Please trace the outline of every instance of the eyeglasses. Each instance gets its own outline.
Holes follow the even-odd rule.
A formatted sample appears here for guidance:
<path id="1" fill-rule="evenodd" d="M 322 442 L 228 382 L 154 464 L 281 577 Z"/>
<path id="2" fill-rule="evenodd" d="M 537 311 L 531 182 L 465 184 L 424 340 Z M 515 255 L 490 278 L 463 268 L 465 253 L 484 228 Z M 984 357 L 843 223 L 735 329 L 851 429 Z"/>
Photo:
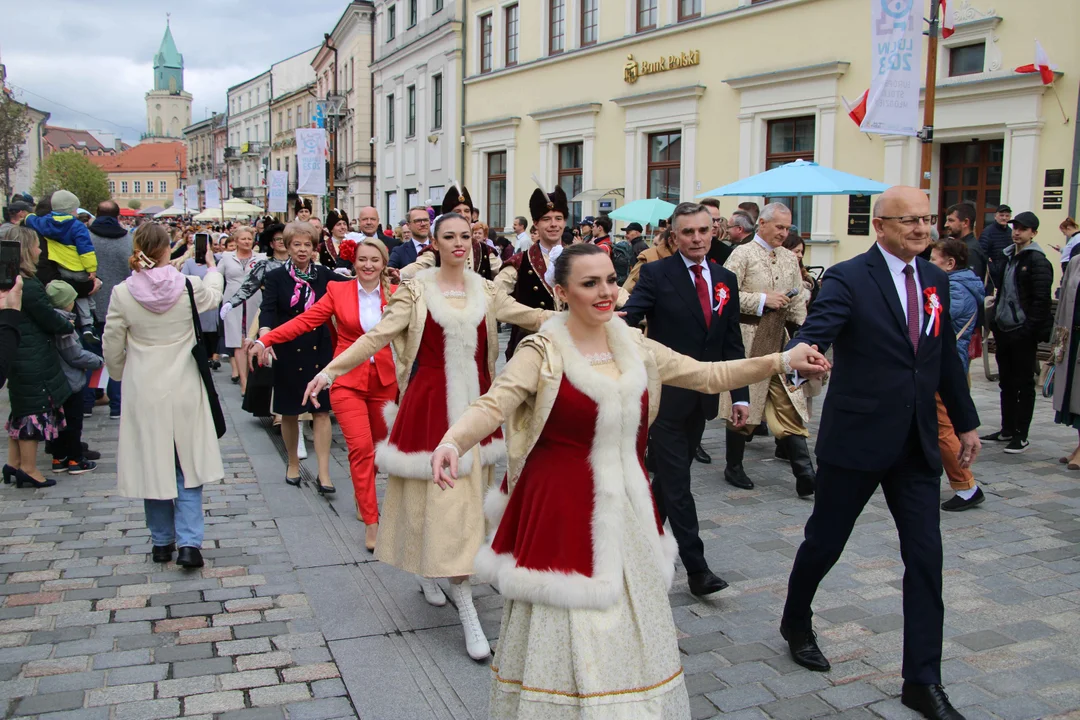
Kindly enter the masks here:
<path id="1" fill-rule="evenodd" d="M 881 216 L 880 219 L 885 220 L 895 220 L 907 227 L 915 227 L 920 223 L 928 225 L 936 225 L 938 221 L 938 215 L 934 214 L 923 216 Z"/>

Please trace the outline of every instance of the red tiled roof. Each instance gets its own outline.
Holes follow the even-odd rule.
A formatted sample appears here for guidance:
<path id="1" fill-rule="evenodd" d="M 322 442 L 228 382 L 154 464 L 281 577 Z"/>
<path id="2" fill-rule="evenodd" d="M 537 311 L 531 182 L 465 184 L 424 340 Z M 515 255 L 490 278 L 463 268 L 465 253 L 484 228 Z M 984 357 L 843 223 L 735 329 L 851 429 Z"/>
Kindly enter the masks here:
<path id="1" fill-rule="evenodd" d="M 89 158 L 106 173 L 115 172 L 186 172 L 186 147 L 184 142 L 165 142 L 163 143 L 142 143 L 115 155 Z"/>
<path id="2" fill-rule="evenodd" d="M 46 125 L 43 140 L 52 150 L 63 150 L 72 149 L 85 150 L 91 152 L 108 152 L 114 150 L 101 144 L 89 131 Z"/>

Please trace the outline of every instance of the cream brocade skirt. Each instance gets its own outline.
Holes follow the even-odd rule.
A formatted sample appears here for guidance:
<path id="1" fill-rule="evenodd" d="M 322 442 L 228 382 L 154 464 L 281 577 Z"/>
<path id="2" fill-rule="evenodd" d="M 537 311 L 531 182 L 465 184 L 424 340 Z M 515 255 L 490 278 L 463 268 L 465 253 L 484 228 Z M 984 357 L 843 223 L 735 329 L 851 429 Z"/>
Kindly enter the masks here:
<path id="1" fill-rule="evenodd" d="M 624 594 L 614 606 L 603 610 L 568 609 L 508 599 L 505 603 L 496 654 L 492 665 L 493 679 L 489 707 L 490 718 L 532 720 L 688 720 L 691 715 L 667 590 L 653 554 L 639 533 L 634 532 L 639 522 L 628 501 L 624 499 Z"/>

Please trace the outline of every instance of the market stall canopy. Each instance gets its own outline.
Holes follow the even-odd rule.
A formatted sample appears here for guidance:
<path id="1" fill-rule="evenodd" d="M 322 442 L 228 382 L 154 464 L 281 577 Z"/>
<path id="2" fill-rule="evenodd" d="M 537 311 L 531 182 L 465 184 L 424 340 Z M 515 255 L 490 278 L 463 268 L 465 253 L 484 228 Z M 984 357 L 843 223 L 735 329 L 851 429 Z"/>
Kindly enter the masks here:
<path id="1" fill-rule="evenodd" d="M 193 209 L 189 209 L 185 210 L 182 206 L 173 206 L 159 212 L 154 215 L 155 218 L 162 218 L 179 217 L 185 215 L 191 215 L 197 212 Z"/>
<path id="2" fill-rule="evenodd" d="M 157 214 L 165 210 L 164 206 L 159 206 L 155 205 L 150 207 L 141 209 L 139 212 L 141 215 L 152 216 L 157 216 Z"/>
<path id="3" fill-rule="evenodd" d="M 262 208 L 238 198 L 231 198 L 223 203 L 221 208 L 208 209 L 194 216 L 193 221 L 219 221 L 223 218 L 230 219 L 245 217 L 250 218 L 258 216 L 264 212 Z"/>
<path id="4" fill-rule="evenodd" d="M 138 214 L 136 210 L 129 208 L 125 207 L 120 209 L 120 216 L 127 217 L 134 217 Z"/>
<path id="5" fill-rule="evenodd" d="M 870 195 L 883 193 L 889 185 L 802 160 L 795 161 L 695 196 L 701 198 L 722 196 L 779 197 L 830 195 Z"/>
<path id="6" fill-rule="evenodd" d="M 573 202 L 582 202 L 595 201 L 607 196 L 620 197 L 624 197 L 624 188 L 621 187 L 617 188 L 603 188 L 586 190 L 574 196 L 571 200 Z"/>
<path id="7" fill-rule="evenodd" d="M 636 200 L 628 203 L 610 213 L 609 218 L 626 222 L 635 222 L 645 225 L 656 225 L 661 220 L 667 220 L 675 209 L 676 205 L 658 198 Z"/>

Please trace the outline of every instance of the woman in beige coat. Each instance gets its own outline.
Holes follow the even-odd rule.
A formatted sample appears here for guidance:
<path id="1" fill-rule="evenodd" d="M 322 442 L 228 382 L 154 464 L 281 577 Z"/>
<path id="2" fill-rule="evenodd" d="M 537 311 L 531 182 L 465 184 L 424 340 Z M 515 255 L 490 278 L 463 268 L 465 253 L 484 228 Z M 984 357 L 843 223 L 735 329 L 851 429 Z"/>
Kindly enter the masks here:
<path id="1" fill-rule="evenodd" d="M 145 224 L 135 233 L 131 277 L 113 289 L 103 339 L 104 356 L 110 376 L 126 382 L 122 405 L 118 457 L 118 493 L 124 496 L 143 499 L 155 562 L 169 562 L 174 547 L 178 547 L 177 564 L 186 567 L 202 567 L 200 548 L 203 540 L 202 484 L 223 480 L 224 471 L 208 397 L 191 350 L 196 344 L 190 297 L 186 288 L 190 282 L 197 313 L 216 308 L 222 299 L 223 279 L 216 269 L 211 249 L 206 254 L 207 277 L 185 277 L 169 263 L 169 235 L 161 225 Z"/>

